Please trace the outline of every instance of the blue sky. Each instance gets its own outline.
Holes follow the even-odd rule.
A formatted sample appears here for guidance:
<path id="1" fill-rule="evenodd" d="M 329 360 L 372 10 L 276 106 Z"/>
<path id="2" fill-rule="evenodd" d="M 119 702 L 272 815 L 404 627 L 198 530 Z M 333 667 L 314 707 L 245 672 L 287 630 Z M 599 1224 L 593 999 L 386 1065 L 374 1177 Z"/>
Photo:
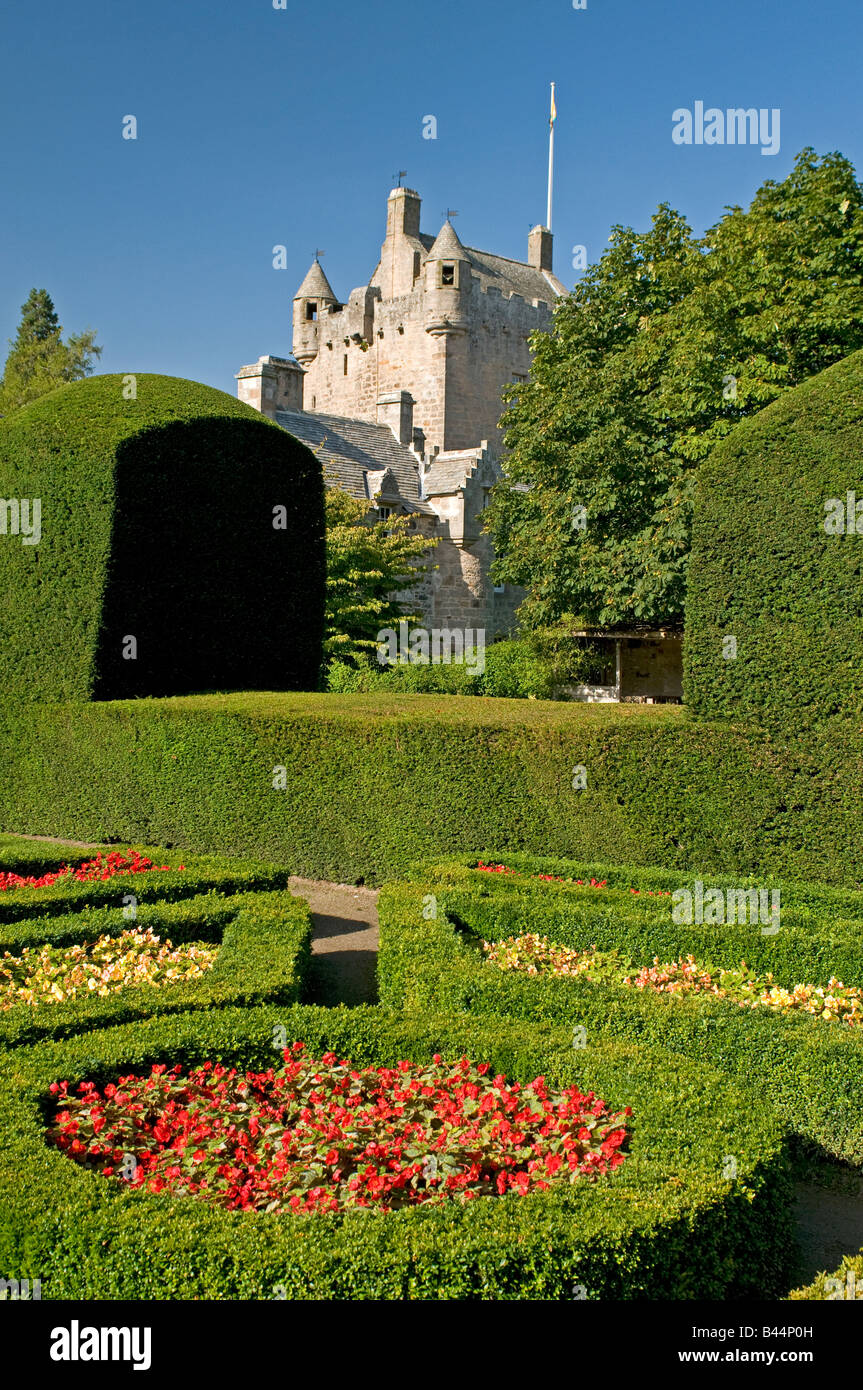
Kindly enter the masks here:
<path id="1" fill-rule="evenodd" d="M 157 371 L 207 382 L 235 394 L 233 373 L 262 354 L 291 351 L 291 299 L 318 246 L 334 289 L 342 298 L 371 275 L 383 235 L 387 194 L 398 169 L 423 196 L 423 231 L 437 232 L 446 208 L 458 208 L 457 230 L 465 243 L 524 260 L 528 228 L 545 220 L 549 82 L 556 81 L 555 271 L 573 284 L 572 246 L 583 243 L 596 260 L 615 222 L 644 228 L 659 201 L 671 202 L 702 232 L 732 203 L 746 204 L 765 178 L 783 179 L 801 147 L 841 151 L 863 169 L 859 101 L 863 20 L 859 0 L 724 0 L 591 0 L 577 12 L 569 0 L 440 0 L 424 6 L 410 0 L 287 0 L 280 10 L 269 0 L 83 0 L 8 6 L 0 24 L 0 112 L 4 136 L 0 158 L 0 347 L 15 333 L 21 304 L 32 285 L 49 289 L 66 332 L 94 326 L 105 349 L 98 371 Z M 781 109 L 781 147 L 777 156 L 763 156 L 758 146 L 678 146 L 671 140 L 672 112 L 700 100 L 707 106 Z M 286 245 L 288 269 L 274 270 L 272 247 Z M 423 117 L 437 117 L 438 139 L 423 140 Z M 138 139 L 122 139 L 122 120 L 136 115 Z"/>

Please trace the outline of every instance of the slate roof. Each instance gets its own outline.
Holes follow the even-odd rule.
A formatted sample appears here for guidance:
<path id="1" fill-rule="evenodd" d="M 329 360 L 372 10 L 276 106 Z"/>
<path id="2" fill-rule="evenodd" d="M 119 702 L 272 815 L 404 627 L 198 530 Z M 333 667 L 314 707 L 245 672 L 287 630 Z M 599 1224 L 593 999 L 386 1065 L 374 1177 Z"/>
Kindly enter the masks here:
<path id="1" fill-rule="evenodd" d="M 338 302 L 319 260 L 315 259 L 294 298 L 305 298 L 329 300 Z"/>
<path id="2" fill-rule="evenodd" d="M 476 469 L 480 461 L 478 449 L 438 455 L 424 474 L 423 486 L 425 494 L 428 498 L 454 494 L 462 489 L 467 479 Z"/>
<path id="3" fill-rule="evenodd" d="M 447 219 L 429 252 L 428 259 L 438 260 L 450 258 L 454 260 L 465 257 L 465 250 L 451 222 Z"/>
<path id="4" fill-rule="evenodd" d="M 550 272 L 541 271 L 527 264 L 468 247 L 464 249 L 474 274 L 478 274 L 483 290 L 492 287 L 499 288 L 505 297 L 515 293 L 520 295 L 529 302 L 538 299 L 553 306 L 559 296 L 569 293 L 563 283 Z"/>
<path id="5" fill-rule="evenodd" d="M 355 419 L 304 411 L 300 412 L 277 412 L 275 418 L 279 425 L 307 445 L 320 457 L 326 483 L 340 487 L 358 499 L 370 501 L 389 472 L 398 498 L 408 510 L 434 516 L 433 508 L 420 499 L 417 461 L 410 450 L 399 442 L 388 426 Z M 392 495 L 388 486 L 385 495 Z"/>

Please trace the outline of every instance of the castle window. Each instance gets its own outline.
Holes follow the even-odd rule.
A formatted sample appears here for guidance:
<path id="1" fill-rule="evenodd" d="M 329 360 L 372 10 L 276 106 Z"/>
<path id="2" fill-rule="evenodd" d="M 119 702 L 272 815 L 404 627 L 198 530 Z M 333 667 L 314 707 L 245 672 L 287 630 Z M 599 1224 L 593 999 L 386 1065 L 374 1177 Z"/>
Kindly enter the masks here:
<path id="1" fill-rule="evenodd" d="M 454 287 L 456 283 L 456 277 L 455 273 L 456 269 L 455 265 L 450 263 L 443 263 L 441 267 L 441 286 L 447 286 Z"/>
<path id="2" fill-rule="evenodd" d="M 388 506 L 377 506 L 379 520 L 388 520 L 392 514 L 393 509 Z"/>
<path id="3" fill-rule="evenodd" d="M 348 375 L 348 355 L 344 353 L 343 362 L 343 375 L 346 376 Z"/>
<path id="4" fill-rule="evenodd" d="M 421 271 L 421 257 L 419 252 L 415 252 L 413 260 L 413 281 L 416 282 L 420 275 Z"/>
<path id="5" fill-rule="evenodd" d="M 306 306 L 306 317 L 307 321 L 316 321 L 318 308 L 317 303 L 313 302 L 308 302 Z"/>

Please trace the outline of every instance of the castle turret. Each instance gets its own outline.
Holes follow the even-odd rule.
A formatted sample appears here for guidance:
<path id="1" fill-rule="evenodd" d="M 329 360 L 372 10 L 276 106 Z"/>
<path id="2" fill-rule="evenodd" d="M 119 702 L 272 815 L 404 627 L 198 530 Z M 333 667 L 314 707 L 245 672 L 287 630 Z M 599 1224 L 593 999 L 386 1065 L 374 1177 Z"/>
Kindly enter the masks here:
<path id="1" fill-rule="evenodd" d="M 469 321 L 469 301 L 471 293 L 471 265 L 466 252 L 451 222 L 447 219 L 428 255 L 425 265 L 425 282 L 426 302 L 425 323 L 426 331 L 435 336 L 446 333 L 467 331 Z"/>
<path id="2" fill-rule="evenodd" d="M 339 303 L 317 258 L 316 257 L 293 301 L 293 355 L 302 366 L 311 361 L 317 356 L 319 345 L 319 322 L 322 315 L 339 307 Z"/>

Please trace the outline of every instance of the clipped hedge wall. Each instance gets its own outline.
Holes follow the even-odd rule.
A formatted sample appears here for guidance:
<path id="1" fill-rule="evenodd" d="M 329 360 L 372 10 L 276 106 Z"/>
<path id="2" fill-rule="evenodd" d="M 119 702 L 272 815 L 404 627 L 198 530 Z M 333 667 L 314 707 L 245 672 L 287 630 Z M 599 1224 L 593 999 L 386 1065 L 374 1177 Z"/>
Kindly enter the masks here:
<path id="1" fill-rule="evenodd" d="M 581 1285 L 588 1299 L 670 1299 L 768 1297 L 787 1287 L 789 1177 L 776 1121 L 751 1109 L 735 1087 L 711 1069 L 683 1058 L 604 1041 L 575 1053 L 566 1030 L 474 1019 L 394 1018 L 379 1008 L 335 1009 L 296 1007 L 175 1015 L 0 1055 L 0 1269 L 42 1281 L 42 1298 L 149 1299 L 430 1299 L 572 1299 Z M 43 1142 L 48 1085 L 56 1079 L 102 1081 L 158 1061 L 188 1065 L 216 1059 L 259 1071 L 273 1064 L 275 1029 L 281 1026 L 318 1056 L 327 1048 L 358 1063 L 393 1064 L 403 1058 L 426 1062 L 436 1050 L 454 1058 L 466 1053 L 523 1082 L 543 1073 L 552 1085 L 575 1083 L 592 1088 L 615 1108 L 634 1107 L 627 1162 L 600 1183 L 567 1184 L 539 1194 L 410 1208 L 379 1215 L 358 1211 L 320 1217 L 228 1212 L 191 1199 L 169 1199 L 128 1189 L 78 1167 Z M 728 1154 L 737 1160 L 737 1178 L 723 1178 Z"/>
<path id="2" fill-rule="evenodd" d="M 201 851 L 273 857 L 308 877 L 381 882 L 422 857 L 520 850 L 640 864 L 661 863 L 708 872 L 765 872 L 863 886 L 863 740 L 847 729 L 842 739 L 782 741 L 752 728 L 694 723 L 680 707 L 573 705 L 457 697 L 236 694 L 25 709 L 5 707 L 0 714 L 0 812 L 2 828 L 95 839 L 145 840 Z M 586 768 L 587 789 L 573 790 L 573 768 Z"/>
<path id="3" fill-rule="evenodd" d="M 836 946 L 849 968 L 845 984 L 863 984 L 863 957 L 857 916 L 819 925 L 811 886 L 798 909 L 784 909 L 779 935 L 763 937 L 758 927 L 713 928 L 673 924 L 670 898 L 636 899 L 625 890 L 591 890 L 470 873 L 462 863 L 418 873 L 412 882 L 386 885 L 378 900 L 381 940 L 378 971 L 381 1002 L 388 1007 L 423 1012 L 434 1009 L 466 1014 L 527 1019 L 584 1028 L 588 1038 L 617 1038 L 647 1046 L 663 1046 L 696 1059 L 700 1057 L 768 1100 L 788 1127 L 844 1161 L 863 1165 L 863 1038 L 862 1031 L 804 1016 L 782 1016 L 765 1009 L 750 1010 L 707 996 L 672 997 L 628 987 L 591 984 L 582 978 L 559 979 L 502 971 L 481 958 L 480 939 L 498 939 L 530 930 L 572 947 L 617 947 L 638 966 L 681 952 L 717 965 L 738 965 L 745 945 L 747 962 L 771 968 L 786 985 L 804 981 L 807 966 L 830 978 L 829 954 Z M 557 872 L 568 867 L 543 860 L 534 865 L 538 871 Z M 590 877 L 586 865 L 569 864 L 572 877 Z M 635 886 L 629 870 L 612 870 Z M 855 895 L 849 907 L 860 912 L 860 895 Z M 645 886 L 655 886 L 658 870 Z"/>
<path id="4" fill-rule="evenodd" d="M 106 996 L 83 995 L 68 1002 L 32 1006 L 24 1004 L 0 1011 L 0 1046 L 20 1046 L 45 1038 L 62 1038 L 95 1028 L 181 1011 L 267 1003 L 291 1004 L 299 1002 L 309 960 L 312 926 L 307 903 L 286 892 L 237 892 L 227 898 L 215 892 L 175 902 L 146 902 L 138 908 L 134 922 L 127 921 L 118 907 L 95 907 L 64 915 L 28 919 L 0 927 L 0 953 L 19 954 L 24 947 L 34 948 L 46 942 L 60 947 L 92 941 L 104 935 L 116 936 L 127 929 L 150 930 L 175 944 L 194 941 L 220 942 L 219 952 L 211 968 L 200 979 L 159 987 L 128 988 Z"/>
<path id="5" fill-rule="evenodd" d="M 126 399 L 128 379 L 118 374 L 94 377 L 64 386 L 0 421 L 0 468 L 5 496 L 41 506 L 41 536 L 36 544 L 7 535 L 0 545 L 0 680 L 8 697 L 37 701 L 102 699 L 236 688 L 315 689 L 321 656 L 325 575 L 323 485 L 320 463 L 306 447 L 250 407 L 211 387 L 172 377 L 136 374 L 136 399 Z M 137 656 L 128 656 L 130 636 L 137 641 Z"/>
<path id="6" fill-rule="evenodd" d="M 687 594 L 684 691 L 688 704 L 703 717 L 753 718 L 762 723 L 792 730 L 816 726 L 838 715 L 858 723 L 863 712 L 863 469 L 863 352 L 856 353 L 783 395 L 724 439 L 699 473 Z M 723 656 L 723 638 L 737 637 L 736 660 Z M 824 529 L 834 510 L 842 519 L 842 532 L 830 534 Z"/>
<path id="7" fill-rule="evenodd" d="M 178 901 L 211 889 L 227 894 L 288 887 L 292 869 L 212 855 L 188 855 L 182 852 L 137 845 L 111 847 L 126 855 L 135 848 L 159 867 L 141 873 L 117 874 L 110 878 L 80 881 L 72 875 L 40 888 L 24 887 L 0 892 L 0 926 L 34 917 L 46 917 L 75 911 L 85 906 L 112 906 L 119 909 L 127 895 L 133 895 L 137 902 Z M 0 846 L 0 870 L 36 877 L 67 863 L 76 864 L 93 858 L 98 851 L 76 851 L 77 857 L 66 857 L 60 844 L 42 859 L 24 850 L 24 858 L 17 852 L 14 841 L 7 839 L 5 849 Z"/>

